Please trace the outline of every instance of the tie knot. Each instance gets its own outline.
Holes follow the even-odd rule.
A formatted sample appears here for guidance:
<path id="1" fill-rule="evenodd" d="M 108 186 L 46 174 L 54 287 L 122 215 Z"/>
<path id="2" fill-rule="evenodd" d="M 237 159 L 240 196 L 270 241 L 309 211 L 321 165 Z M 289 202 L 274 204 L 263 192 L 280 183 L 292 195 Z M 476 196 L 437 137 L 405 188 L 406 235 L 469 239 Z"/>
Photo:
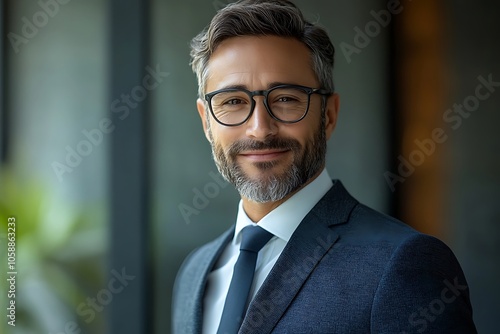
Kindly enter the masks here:
<path id="1" fill-rule="evenodd" d="M 250 251 L 253 252 L 258 253 L 263 246 L 270 240 L 273 234 L 265 230 L 259 226 L 246 226 L 242 231 L 242 240 L 240 250 Z"/>

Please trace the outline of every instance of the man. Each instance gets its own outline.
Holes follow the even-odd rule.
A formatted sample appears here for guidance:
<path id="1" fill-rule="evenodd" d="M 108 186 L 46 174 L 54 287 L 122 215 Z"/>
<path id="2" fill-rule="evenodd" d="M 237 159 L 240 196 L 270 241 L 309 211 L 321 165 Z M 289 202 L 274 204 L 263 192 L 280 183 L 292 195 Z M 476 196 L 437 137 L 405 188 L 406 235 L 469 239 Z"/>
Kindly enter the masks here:
<path id="1" fill-rule="evenodd" d="M 339 97 L 334 91 L 332 75 L 334 48 L 326 32 L 316 25 L 306 21 L 299 10 L 289 1 L 244 0 L 230 5 L 218 12 L 210 25 L 192 41 L 192 66 L 199 83 L 198 111 L 219 172 L 239 191 L 241 198 L 236 224 L 216 240 L 194 251 L 185 261 L 176 279 L 173 302 L 173 333 L 180 333 L 421 333 L 475 333 L 468 288 L 460 266 L 449 248 L 435 238 L 421 234 L 402 223 L 362 205 L 350 196 L 338 180 L 332 181 L 325 168 L 326 143 L 335 128 L 339 107 Z M 258 247 L 246 246 L 250 229 L 263 236 Z"/>

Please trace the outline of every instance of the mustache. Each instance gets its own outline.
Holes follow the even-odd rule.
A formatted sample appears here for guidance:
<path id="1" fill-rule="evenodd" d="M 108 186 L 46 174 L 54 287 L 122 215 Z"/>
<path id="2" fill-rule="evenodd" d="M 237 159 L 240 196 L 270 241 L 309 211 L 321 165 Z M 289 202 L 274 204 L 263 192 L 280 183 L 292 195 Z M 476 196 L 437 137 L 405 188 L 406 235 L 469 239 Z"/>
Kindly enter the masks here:
<path id="1" fill-rule="evenodd" d="M 227 152 L 229 156 L 233 157 L 244 151 L 253 150 L 299 150 L 301 146 L 297 140 L 289 138 L 270 138 L 263 141 L 259 141 L 248 139 L 236 141 L 230 145 Z"/>

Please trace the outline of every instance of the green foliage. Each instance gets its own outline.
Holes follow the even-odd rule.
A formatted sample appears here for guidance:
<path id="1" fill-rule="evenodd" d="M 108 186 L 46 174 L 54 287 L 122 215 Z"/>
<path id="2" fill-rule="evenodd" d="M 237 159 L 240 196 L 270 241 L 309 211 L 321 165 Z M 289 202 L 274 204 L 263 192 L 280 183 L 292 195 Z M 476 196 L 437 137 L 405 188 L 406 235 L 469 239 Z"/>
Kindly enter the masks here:
<path id="1" fill-rule="evenodd" d="M 87 297 L 94 297 L 104 283 L 104 266 L 103 257 L 105 253 L 106 238 L 105 221 L 105 203 L 87 204 L 83 208 L 56 201 L 53 194 L 38 181 L 23 179 L 12 170 L 0 169 L 0 261 L 1 265 L 0 278 L 2 282 L 0 286 L 2 318 L 6 319 L 4 302 L 8 288 L 6 284 L 7 260 L 6 253 L 7 249 L 6 240 L 8 217 L 14 217 L 16 221 L 16 333 L 48 333 L 63 332 L 65 322 L 72 321 L 78 323 L 83 333 L 103 333 L 103 314 L 99 314 L 90 324 L 85 323 L 76 312 L 78 305 L 85 301 Z M 2 321 L 0 331 L 6 322 Z"/>

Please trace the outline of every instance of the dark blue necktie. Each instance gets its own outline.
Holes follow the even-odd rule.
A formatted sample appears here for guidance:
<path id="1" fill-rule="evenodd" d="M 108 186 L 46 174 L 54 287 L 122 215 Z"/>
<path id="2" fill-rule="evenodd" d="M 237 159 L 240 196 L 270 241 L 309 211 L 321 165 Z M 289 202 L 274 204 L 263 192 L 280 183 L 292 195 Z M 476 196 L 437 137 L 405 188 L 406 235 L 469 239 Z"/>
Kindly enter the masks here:
<path id="1" fill-rule="evenodd" d="M 247 226 L 242 231 L 242 240 L 240 248 L 240 253 L 234 268 L 233 275 L 225 302 L 221 319 L 218 329 L 217 334 L 236 334 L 240 327 L 246 311 L 246 306 L 254 275 L 257 257 L 260 250 L 271 238 L 272 234 L 258 226 Z"/>

